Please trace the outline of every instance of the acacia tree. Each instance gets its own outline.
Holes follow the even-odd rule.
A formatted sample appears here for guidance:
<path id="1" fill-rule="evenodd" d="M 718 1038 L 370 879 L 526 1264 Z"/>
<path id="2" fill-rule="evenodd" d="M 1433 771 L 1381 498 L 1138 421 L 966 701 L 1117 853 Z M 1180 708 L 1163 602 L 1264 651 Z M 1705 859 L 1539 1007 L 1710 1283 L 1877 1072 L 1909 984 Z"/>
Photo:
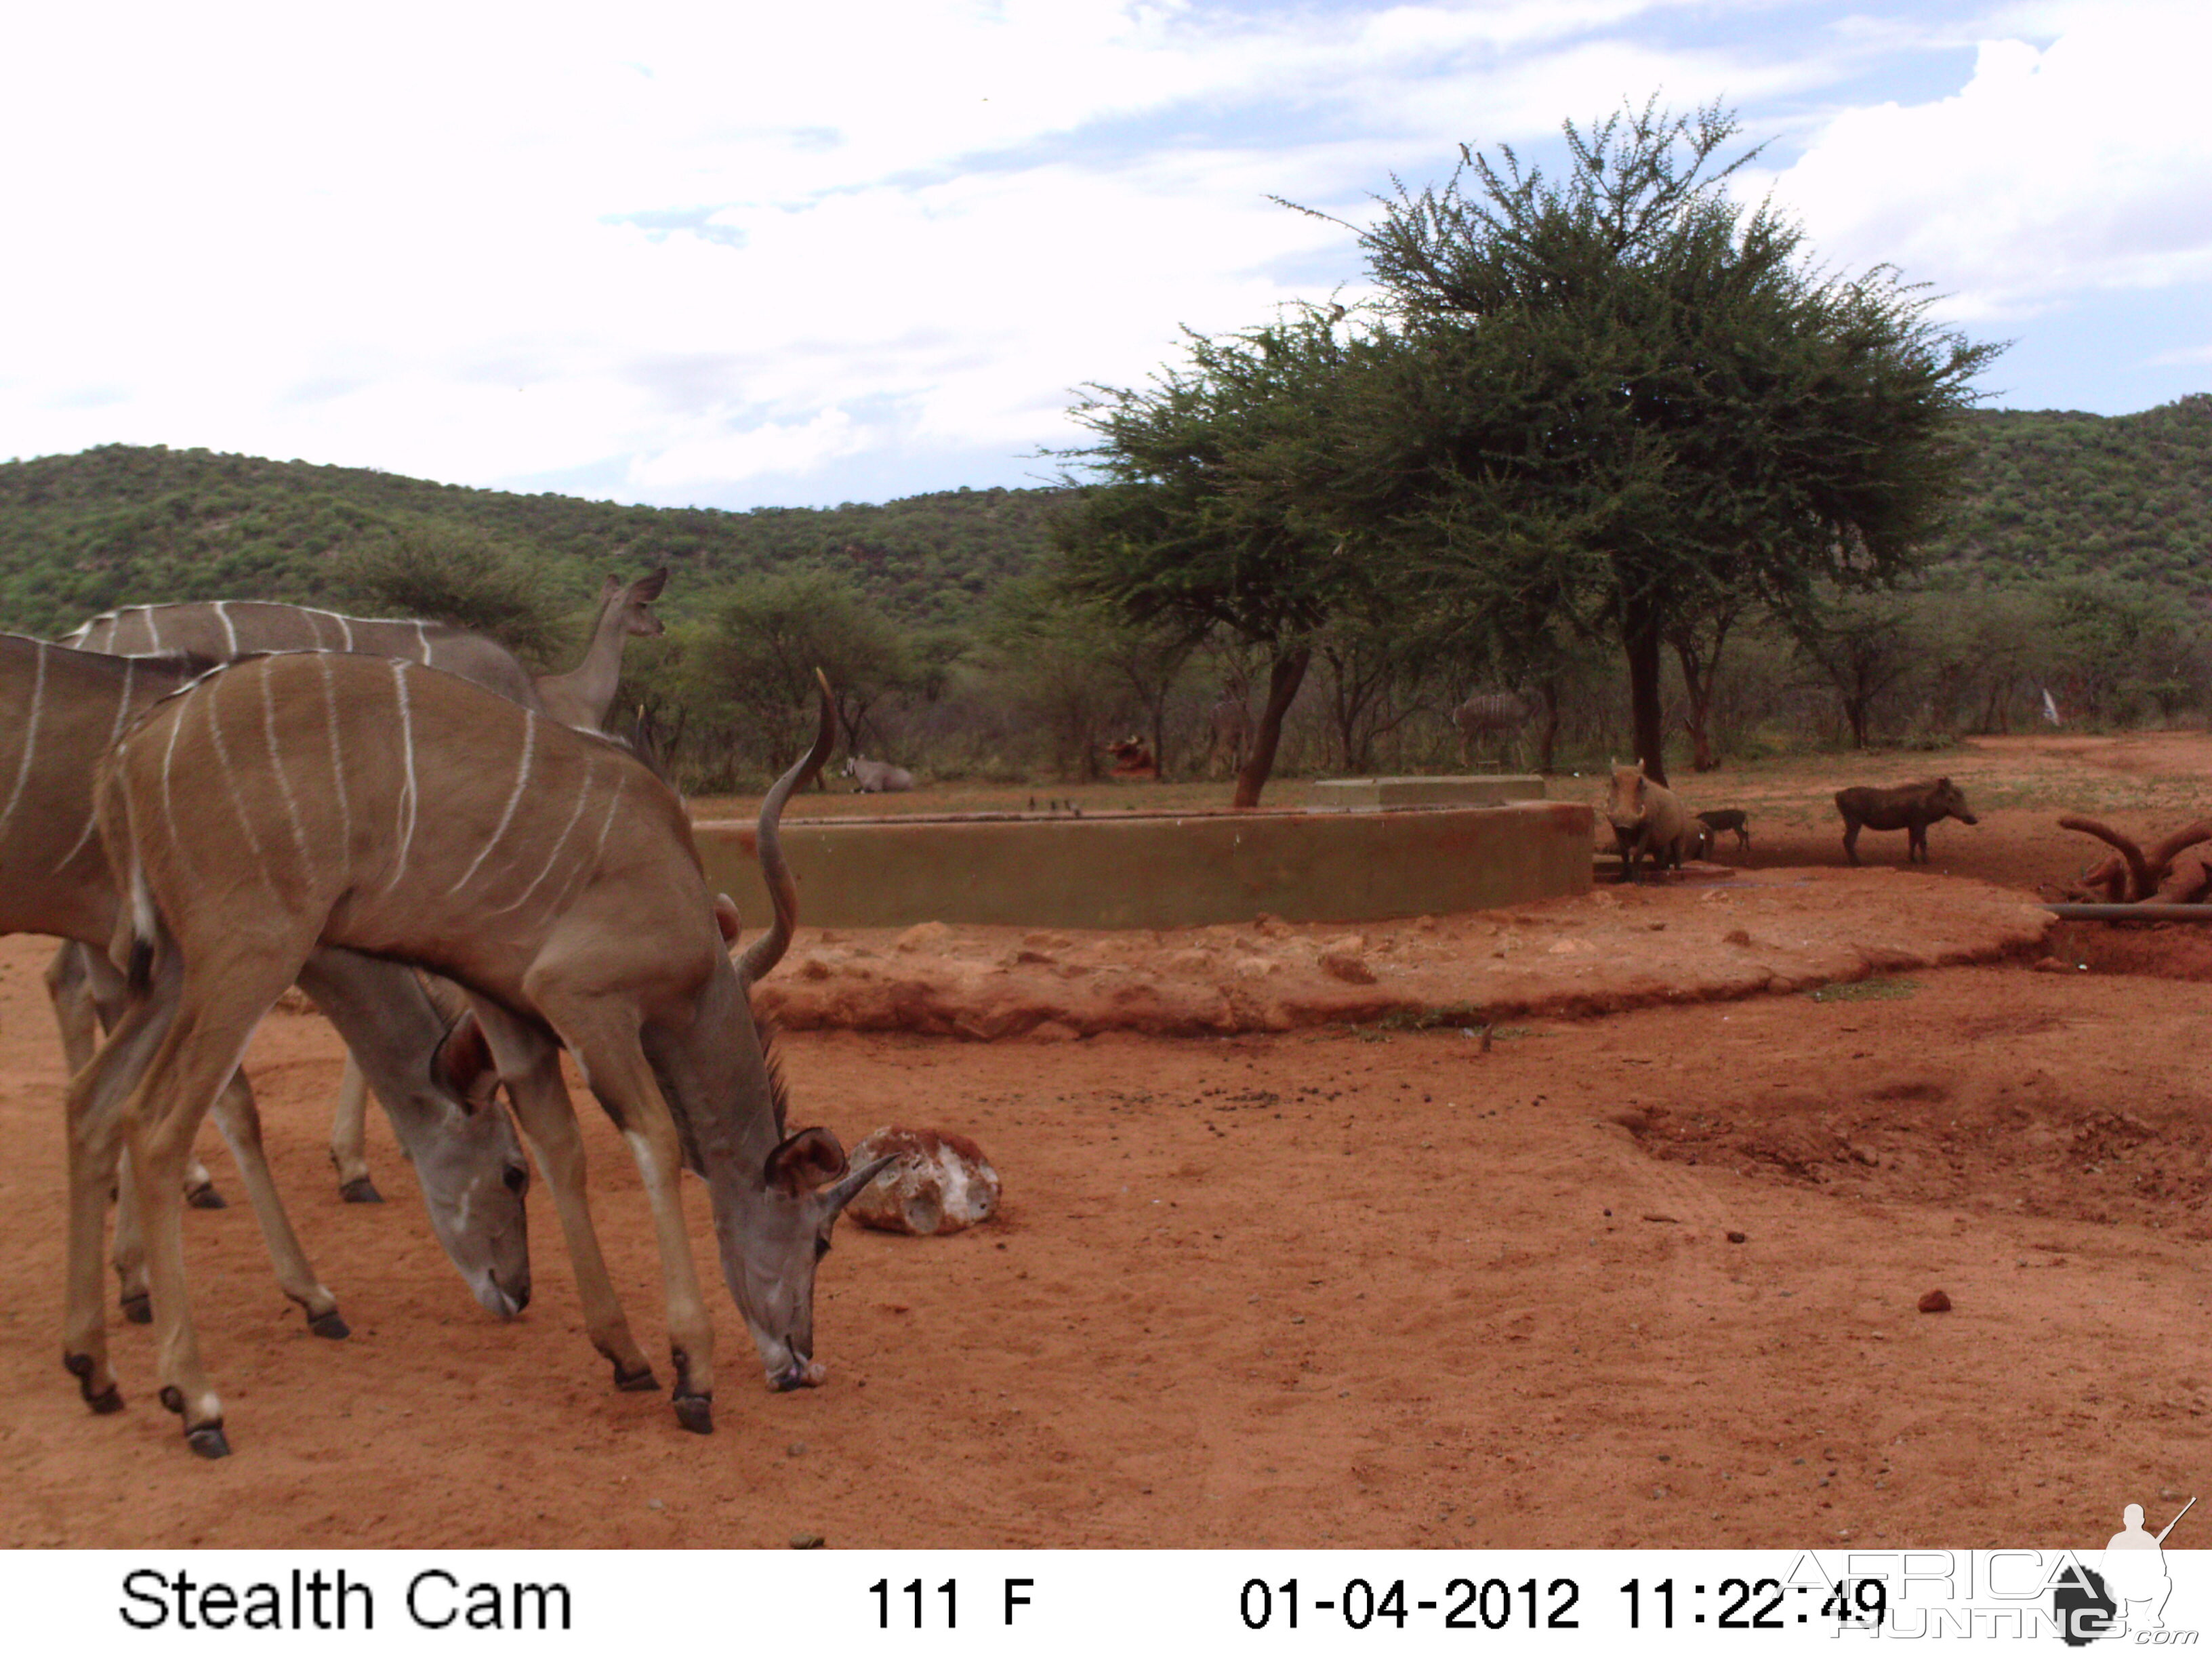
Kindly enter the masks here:
<path id="1" fill-rule="evenodd" d="M 1168 708 L 1195 642 L 1179 626 L 1131 623 L 1111 606 L 1071 594 L 1048 579 L 1015 579 L 997 591 L 988 631 L 990 652 L 1006 682 L 1051 733 L 1061 775 L 1091 780 L 1100 775 L 1103 723 L 1111 718 L 1116 732 L 1126 729 L 1133 712 L 1151 743 L 1160 779 L 1169 776 Z"/>
<path id="2" fill-rule="evenodd" d="M 1284 719 L 1310 666 L 1317 632 L 1373 573 L 1357 532 L 1335 514 L 1325 482 L 1336 471 L 1332 436 L 1349 358 L 1362 348 L 1338 336 L 1340 307 L 1326 313 L 1299 309 L 1269 326 L 1219 338 L 1187 334 L 1188 360 L 1140 389 L 1095 388 L 1073 414 L 1097 441 L 1060 455 L 1083 465 L 1093 476 L 1053 528 L 1066 580 L 1075 592 L 1104 602 L 1133 622 L 1181 629 L 1192 642 L 1222 635 L 1255 649 L 1268 663 L 1267 693 L 1232 801 L 1239 808 L 1255 806 L 1273 766 Z"/>
<path id="3" fill-rule="evenodd" d="M 803 744 L 810 724 L 817 668 L 827 672 L 836 693 L 837 718 L 849 752 L 858 753 L 872 726 L 871 712 L 884 697 L 913 682 L 916 666 L 900 627 L 842 576 L 819 568 L 802 567 L 778 573 L 743 578 L 725 588 L 704 624 L 686 631 L 684 641 L 691 700 L 707 723 L 732 734 L 760 761 L 773 766 Z"/>
<path id="4" fill-rule="evenodd" d="M 1925 299 L 1883 267 L 1849 280 L 1808 266 L 1799 230 L 1766 205 L 1747 210 L 1728 198 L 1723 185 L 1757 152 L 1718 160 L 1738 126 L 1716 106 L 1678 118 L 1648 103 L 1585 129 L 1567 123 L 1568 175 L 1555 183 L 1501 146 L 1498 161 L 1468 150 L 1448 183 L 1414 194 L 1401 185 L 1362 239 L 1386 319 L 1343 409 L 1342 445 L 1365 449 L 1334 494 L 1409 554 L 1415 569 L 1516 610 L 1555 607 L 1579 629 L 1616 640 L 1627 657 L 1636 751 L 1654 779 L 1664 779 L 1661 657 L 1673 620 L 1757 599 L 1786 616 L 1806 614 L 1821 582 L 1857 588 L 1893 582 L 1938 520 L 1960 465 L 1953 417 L 1974 400 L 1968 382 L 2001 349 L 1934 328 Z"/>
<path id="5" fill-rule="evenodd" d="M 1704 774 L 1719 765 L 1712 716 L 1723 651 L 1730 631 L 1745 610 L 1745 596 L 1729 592 L 1703 611 L 1679 605 L 1668 623 L 1665 635 L 1676 653 L 1685 689 L 1686 706 L 1683 720 L 1692 739 L 1693 770 Z"/>

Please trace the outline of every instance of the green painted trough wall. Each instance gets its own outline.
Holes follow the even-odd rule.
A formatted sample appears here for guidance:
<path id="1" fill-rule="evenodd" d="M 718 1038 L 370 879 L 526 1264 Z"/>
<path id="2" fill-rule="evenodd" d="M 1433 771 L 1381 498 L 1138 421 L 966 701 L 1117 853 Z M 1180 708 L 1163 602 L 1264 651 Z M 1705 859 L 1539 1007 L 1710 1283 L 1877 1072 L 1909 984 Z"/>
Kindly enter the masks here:
<path id="1" fill-rule="evenodd" d="M 895 928 L 923 921 L 1075 928 L 1164 928 L 1249 921 L 1263 912 L 1291 921 L 1353 921 L 1483 908 L 1586 891 L 1591 884 L 1593 811 L 1586 804 L 1528 801 L 1503 806 L 1376 811 L 1127 814 L 1092 817 L 785 821 L 781 837 L 799 886 L 803 925 Z M 769 915 L 750 823 L 699 823 L 695 832 L 711 886 L 732 896 L 750 932 Z"/>

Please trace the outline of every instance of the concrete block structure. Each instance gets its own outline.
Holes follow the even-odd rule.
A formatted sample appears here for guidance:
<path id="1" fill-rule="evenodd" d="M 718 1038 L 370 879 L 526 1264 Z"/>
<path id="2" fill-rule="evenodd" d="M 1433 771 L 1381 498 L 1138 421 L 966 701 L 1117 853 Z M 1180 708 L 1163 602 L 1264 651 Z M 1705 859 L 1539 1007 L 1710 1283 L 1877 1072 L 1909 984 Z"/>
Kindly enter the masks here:
<path id="1" fill-rule="evenodd" d="M 1085 817 L 988 815 L 958 818 L 785 819 L 781 836 L 799 889 L 801 922 L 812 926 L 894 928 L 922 921 L 1067 928 L 1168 928 L 1249 921 L 1264 912 L 1293 921 L 1353 921 L 1502 906 L 1585 891 L 1591 885 L 1593 812 L 1586 804 L 1529 801 L 1499 806 L 1373 811 L 1261 811 L 1240 813 L 1114 813 Z M 751 823 L 717 822 L 695 826 L 709 884 L 736 900 L 750 933 L 769 916 Z"/>
<path id="2" fill-rule="evenodd" d="M 1538 775 L 1459 775 L 1382 777 L 1322 780 L 1310 786 L 1316 806 L 1370 809 L 1449 805 L 1490 805 L 1546 799 L 1545 780 Z"/>

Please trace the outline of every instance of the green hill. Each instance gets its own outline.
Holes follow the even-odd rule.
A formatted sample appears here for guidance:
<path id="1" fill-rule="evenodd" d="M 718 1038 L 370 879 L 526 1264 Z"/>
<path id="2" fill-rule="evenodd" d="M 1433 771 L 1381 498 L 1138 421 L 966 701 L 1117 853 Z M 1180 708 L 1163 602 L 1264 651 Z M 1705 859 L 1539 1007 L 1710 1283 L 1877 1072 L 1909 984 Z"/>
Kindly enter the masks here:
<path id="1" fill-rule="evenodd" d="M 2198 601 L 2212 599 L 2212 394 L 2196 394 L 2144 412 L 2115 417 L 2065 411 L 1978 411 L 1967 417 L 1976 451 L 1951 533 L 1932 550 L 1936 563 L 1993 581 L 2105 574 L 2176 589 Z"/>
<path id="2" fill-rule="evenodd" d="M 844 573 L 903 623 L 953 627 L 969 619 L 993 586 L 1029 568 L 1043 544 L 1042 519 L 1060 494 L 1051 489 L 954 489 L 872 506 L 732 512 L 620 506 L 553 495 L 526 495 L 439 484 L 370 470 L 118 444 L 75 454 L 0 464 L 0 629 L 52 635 L 118 603 L 246 596 L 325 604 L 339 598 L 343 556 L 410 534 L 446 532 L 493 540 L 545 562 L 556 583 L 582 597 L 594 592 L 602 570 L 674 567 L 666 609 L 681 617 L 714 585 L 738 575 L 810 560 Z"/>
<path id="3" fill-rule="evenodd" d="M 602 571 L 669 563 L 677 573 L 665 608 L 678 617 L 695 610 L 714 586 L 737 575 L 812 561 L 844 574 L 906 625 L 959 629 L 997 584 L 1033 568 L 1045 553 L 1044 520 L 1062 495 L 1057 489 L 954 489 L 871 506 L 730 511 L 645 507 L 442 485 L 369 470 L 164 448 L 108 446 L 77 454 L 0 464 L 0 628 L 52 635 L 120 602 L 248 595 L 325 604 L 340 600 L 343 556 L 410 534 L 438 532 L 492 540 L 544 562 L 557 586 L 585 599 Z M 1979 411 L 1968 417 L 1975 453 L 1952 534 L 1929 550 L 1938 568 L 1997 582 L 2107 572 L 2212 602 L 2212 394 L 2199 394 L 2142 413 L 2113 417 L 2058 411 Z"/>

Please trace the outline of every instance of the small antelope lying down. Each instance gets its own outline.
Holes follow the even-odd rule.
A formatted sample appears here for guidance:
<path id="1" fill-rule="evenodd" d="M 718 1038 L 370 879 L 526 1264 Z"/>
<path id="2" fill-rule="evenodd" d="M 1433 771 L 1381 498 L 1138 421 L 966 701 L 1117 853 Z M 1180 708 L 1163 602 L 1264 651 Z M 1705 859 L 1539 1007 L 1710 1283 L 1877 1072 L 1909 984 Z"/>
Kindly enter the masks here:
<path id="1" fill-rule="evenodd" d="M 214 672 L 155 708 L 112 750 L 98 793 L 100 830 L 124 875 L 138 1002 L 70 1091 L 71 1265 L 67 1361 L 91 1400 L 114 1391 L 96 1292 L 96 1224 L 118 1138 L 127 1147 L 146 1237 L 161 1396 L 200 1455 L 226 1455 L 222 1407 L 202 1364 L 186 1303 L 179 1181 L 193 1131 L 265 1012 L 317 946 L 339 946 L 428 969 L 464 986 L 511 1091 L 517 1077 L 548 1068 L 547 1031 L 566 1045 L 632 1148 L 655 1218 L 681 1425 L 711 1432 L 714 1340 L 690 1254 L 678 1182 L 687 1166 L 707 1181 L 725 1279 L 777 1389 L 815 1384 L 812 1282 L 839 1211 L 881 1166 L 850 1170 L 836 1137 L 818 1127 L 786 1133 L 784 1094 L 750 1012 L 749 988 L 788 946 L 796 896 L 775 831 L 785 799 L 826 760 L 835 732 L 826 684 L 816 745 L 763 801 L 759 850 L 776 909 L 775 926 L 733 963 L 734 906 L 708 893 L 681 801 L 619 744 L 567 729 L 463 681 L 399 660 L 326 653 L 253 658 Z M 588 1324 L 627 1385 L 642 1370 L 593 1249 L 577 1263 Z M 576 1255 L 582 1171 L 573 1129 L 514 1090 L 525 1130 L 541 1148 L 565 1127 L 567 1157 L 546 1161 Z M 80 1258 L 91 1241 L 93 1297 Z"/>
<path id="2" fill-rule="evenodd" d="M 866 759 L 855 754 L 848 757 L 842 770 L 842 776 L 856 781 L 856 793 L 901 793 L 912 791 L 915 786 L 913 775 L 904 769 L 882 762 Z"/>

